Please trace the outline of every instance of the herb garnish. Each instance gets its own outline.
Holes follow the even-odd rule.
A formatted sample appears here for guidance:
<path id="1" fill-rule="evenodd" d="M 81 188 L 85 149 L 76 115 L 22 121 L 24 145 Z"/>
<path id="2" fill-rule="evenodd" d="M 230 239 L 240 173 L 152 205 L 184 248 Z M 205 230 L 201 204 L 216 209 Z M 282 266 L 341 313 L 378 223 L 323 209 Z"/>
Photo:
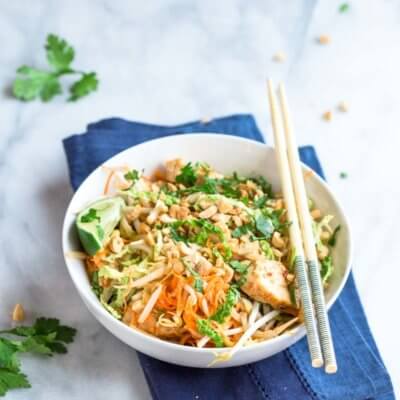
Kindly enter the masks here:
<path id="1" fill-rule="evenodd" d="M 180 174 L 176 176 L 176 182 L 179 183 L 183 184 L 186 186 L 192 186 L 195 184 L 197 179 L 197 175 L 195 171 L 192 166 L 191 162 L 190 162 L 184 166 L 181 170 Z"/>
<path id="2" fill-rule="evenodd" d="M 0 396 L 4 396 L 9 390 L 19 388 L 27 388 L 31 387 L 26 375 L 22 373 L 20 367 L 21 363 L 18 357 L 20 353 L 30 352 L 50 356 L 56 353 L 61 354 L 67 353 L 67 349 L 65 345 L 72 342 L 76 333 L 75 329 L 70 327 L 61 325 L 57 319 L 38 318 L 33 326 L 20 326 L 12 329 L 0 331 L 1 334 L 23 337 L 18 339 L 0 338 Z"/>
<path id="3" fill-rule="evenodd" d="M 137 181 L 139 179 L 140 175 L 138 171 L 134 169 L 133 169 L 129 171 L 124 175 L 124 178 L 133 182 Z"/>
<path id="4" fill-rule="evenodd" d="M 347 12 L 349 10 L 350 6 L 348 3 L 342 3 L 339 7 L 339 12 L 342 13 Z"/>
<path id="5" fill-rule="evenodd" d="M 53 34 L 48 34 L 45 47 L 47 59 L 52 71 L 42 70 L 27 66 L 21 66 L 17 71 L 18 75 L 13 84 L 13 93 L 16 98 L 26 101 L 30 101 L 39 97 L 44 102 L 50 101 L 55 96 L 62 93 L 61 83 L 59 78 L 64 75 L 78 74 L 82 77 L 69 88 L 70 94 L 69 101 L 75 101 L 83 97 L 96 90 L 98 86 L 98 80 L 95 72 L 88 73 L 72 69 L 71 64 L 75 55 L 74 49 L 63 39 Z"/>
<path id="6" fill-rule="evenodd" d="M 89 223 L 95 220 L 99 221 L 100 223 L 100 218 L 97 213 L 97 210 L 92 208 L 90 208 L 86 214 L 81 217 L 81 222 L 85 223 Z"/>
<path id="7" fill-rule="evenodd" d="M 216 234 L 222 241 L 224 237 L 222 230 L 218 227 L 214 225 L 206 219 L 189 219 L 187 220 L 179 220 L 169 224 L 171 230 L 171 234 L 172 238 L 176 241 L 191 242 L 196 243 L 200 245 L 204 245 L 208 239 L 211 234 Z"/>
<path id="8" fill-rule="evenodd" d="M 341 228 L 341 225 L 338 225 L 334 230 L 331 236 L 328 241 L 328 245 L 333 247 L 334 246 L 336 245 L 337 235 Z"/>

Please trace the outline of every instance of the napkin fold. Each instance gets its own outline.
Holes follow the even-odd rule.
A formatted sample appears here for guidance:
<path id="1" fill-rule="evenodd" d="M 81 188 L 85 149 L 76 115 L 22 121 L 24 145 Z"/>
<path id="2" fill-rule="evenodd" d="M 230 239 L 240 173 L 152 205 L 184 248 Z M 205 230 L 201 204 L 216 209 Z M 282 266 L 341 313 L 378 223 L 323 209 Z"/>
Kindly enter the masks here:
<path id="1" fill-rule="evenodd" d="M 196 369 L 177 366 L 160 361 L 139 353 L 139 358 L 153 397 L 157 400 L 193 399 L 200 400 L 222 399 L 227 400 L 286 400 L 308 399 L 317 400 L 390 400 L 395 399 L 391 382 L 371 333 L 357 292 L 352 274 L 350 274 L 342 293 L 329 313 L 339 369 L 336 375 L 327 375 L 320 369 L 311 368 L 306 340 L 303 339 L 288 349 L 270 358 L 248 365 L 223 369 Z M 87 132 L 65 138 L 63 143 L 67 158 L 71 184 L 75 190 L 94 169 L 115 154 L 129 147 L 145 141 L 174 134 L 186 134 L 194 132 L 212 132 L 240 136 L 262 142 L 263 137 L 251 115 L 235 115 L 206 122 L 198 121 L 175 126 L 161 126 L 132 122 L 117 118 L 108 119 L 88 125 Z M 314 148 L 309 146 L 299 148 L 301 160 L 323 177 L 323 172 Z"/>

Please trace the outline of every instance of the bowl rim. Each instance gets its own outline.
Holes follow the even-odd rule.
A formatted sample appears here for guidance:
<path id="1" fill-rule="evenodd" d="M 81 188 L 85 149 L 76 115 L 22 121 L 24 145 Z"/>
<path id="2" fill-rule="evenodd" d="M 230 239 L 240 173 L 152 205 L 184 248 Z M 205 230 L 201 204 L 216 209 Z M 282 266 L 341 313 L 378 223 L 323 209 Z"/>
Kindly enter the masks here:
<path id="1" fill-rule="evenodd" d="M 104 308 L 96 297 L 90 296 L 90 292 L 85 290 L 81 290 L 79 279 L 73 273 L 67 253 L 74 250 L 69 247 L 68 235 L 70 227 L 73 223 L 67 223 L 69 215 L 73 214 L 72 205 L 74 199 L 90 177 L 97 173 L 99 169 L 111 162 L 116 158 L 120 157 L 123 153 L 128 153 L 134 149 L 147 146 L 151 143 L 157 142 L 161 145 L 164 142 L 181 138 L 187 139 L 197 137 L 201 137 L 220 140 L 228 140 L 246 143 L 259 148 L 268 149 L 275 151 L 274 147 L 252 139 L 226 134 L 210 132 L 194 132 L 187 135 L 177 133 L 160 138 L 153 139 L 131 146 L 112 156 L 99 165 L 87 176 L 74 193 L 68 204 L 63 220 L 62 235 L 62 248 L 64 261 L 70 276 L 78 292 L 87 308 L 102 325 L 114 335 L 116 334 L 93 312 L 92 308 L 96 310 L 103 318 L 117 329 L 123 330 L 123 332 L 149 344 L 159 345 L 170 350 L 181 351 L 185 351 L 189 353 L 200 353 L 213 355 L 229 351 L 232 347 L 212 348 L 200 348 L 192 346 L 188 346 L 159 338 L 134 327 L 130 327 L 114 317 Z M 335 205 L 340 212 L 343 218 L 343 222 L 347 229 L 348 234 L 347 241 L 348 261 L 345 267 L 344 273 L 337 289 L 326 305 L 328 310 L 331 308 L 341 293 L 347 280 L 351 270 L 353 255 L 353 244 L 349 221 L 335 193 L 328 185 L 315 171 L 301 161 L 302 168 L 312 173 L 312 176 L 330 195 Z M 269 346 L 278 345 L 290 337 L 297 336 L 295 343 L 305 334 L 304 322 L 297 326 L 297 327 L 274 338 L 253 344 L 250 346 L 241 347 L 235 354 L 247 352 Z"/>

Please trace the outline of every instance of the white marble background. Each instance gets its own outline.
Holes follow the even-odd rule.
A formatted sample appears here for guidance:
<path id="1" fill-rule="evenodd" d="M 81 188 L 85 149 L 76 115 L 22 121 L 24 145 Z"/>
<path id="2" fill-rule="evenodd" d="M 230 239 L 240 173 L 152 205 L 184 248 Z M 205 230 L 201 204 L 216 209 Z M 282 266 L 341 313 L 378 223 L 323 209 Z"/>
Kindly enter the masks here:
<path id="1" fill-rule="evenodd" d="M 265 85 L 267 75 L 286 82 L 300 143 L 316 145 L 332 186 L 342 200 L 352 223 L 356 247 L 354 272 L 372 330 L 400 395 L 400 348 L 397 334 L 400 272 L 398 257 L 400 215 L 399 155 L 400 137 L 398 130 L 400 69 L 400 3 L 395 0 L 350 0 L 350 10 L 344 14 L 337 13 L 340 1 L 289 0 L 285 1 L 205 0 L 102 1 L 0 0 L 0 183 L 0 326 L 9 326 L 12 306 L 19 301 L 26 307 L 30 318 L 40 315 L 57 316 L 79 329 L 79 334 L 68 355 L 47 360 L 27 357 L 24 361 L 24 369 L 33 383 L 33 389 L 11 392 L 8 399 L 149 399 L 149 394 L 134 351 L 118 341 L 95 321 L 78 297 L 64 267 L 60 245 L 60 233 L 64 210 L 71 196 L 61 139 L 72 133 L 84 131 L 86 123 L 110 116 L 167 124 L 240 112 L 251 112 L 269 139 L 270 131 Z M 20 64 L 45 65 L 43 45 L 49 31 L 65 37 L 76 48 L 76 67 L 98 71 L 101 83 L 97 93 L 75 104 L 68 104 L 60 97 L 48 104 L 37 102 L 25 104 L 10 97 L 9 87 Z M 281 49 L 289 56 L 284 64 L 273 63 L 271 56 Z M 317 45 L 315 37 L 321 34 L 330 34 L 332 41 L 328 46 Z M 335 108 L 340 100 L 349 102 L 350 112 L 341 115 Z M 321 114 L 328 109 L 335 111 L 331 122 L 322 121 Z M 340 170 L 348 172 L 348 180 L 339 179 Z"/>

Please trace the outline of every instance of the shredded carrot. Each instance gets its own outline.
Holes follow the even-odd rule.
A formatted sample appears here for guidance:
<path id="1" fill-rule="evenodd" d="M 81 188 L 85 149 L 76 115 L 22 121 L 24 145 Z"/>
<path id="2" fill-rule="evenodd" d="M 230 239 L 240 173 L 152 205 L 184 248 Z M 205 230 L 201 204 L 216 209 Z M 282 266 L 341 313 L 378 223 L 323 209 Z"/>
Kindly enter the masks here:
<path id="1" fill-rule="evenodd" d="M 114 170 L 111 170 L 109 173 L 104 187 L 103 194 L 106 195 L 108 194 L 112 178 L 114 176 L 115 172 Z"/>

